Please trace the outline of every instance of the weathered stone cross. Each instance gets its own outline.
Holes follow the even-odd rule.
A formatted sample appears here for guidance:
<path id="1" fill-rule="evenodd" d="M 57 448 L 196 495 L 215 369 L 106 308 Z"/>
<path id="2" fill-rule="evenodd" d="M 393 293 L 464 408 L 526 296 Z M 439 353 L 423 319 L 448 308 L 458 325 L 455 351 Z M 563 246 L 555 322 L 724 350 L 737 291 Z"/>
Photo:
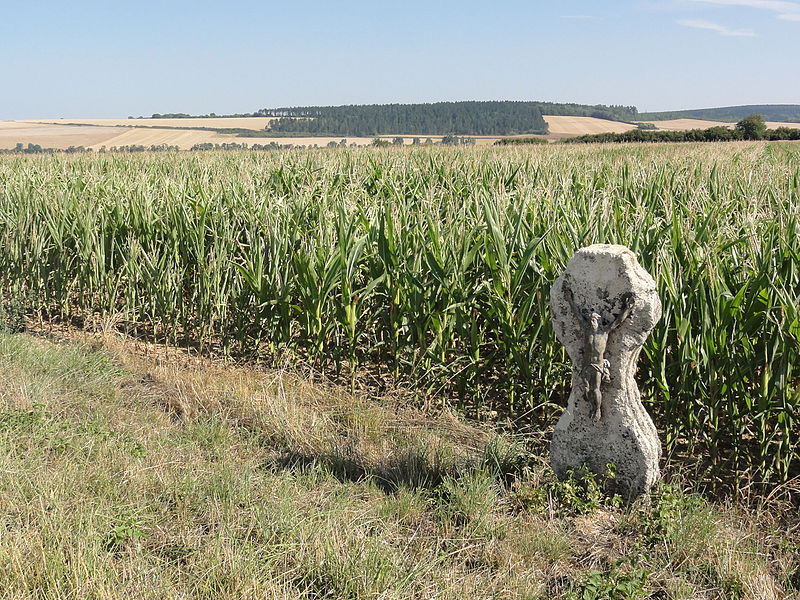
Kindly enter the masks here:
<path id="1" fill-rule="evenodd" d="M 578 476 L 584 468 L 598 475 L 606 474 L 609 463 L 615 465 L 615 477 L 606 484 L 629 500 L 648 492 L 659 477 L 660 442 L 654 424 L 642 405 L 635 378 L 636 362 L 646 338 L 661 316 L 661 307 L 654 280 L 639 264 L 634 254 L 624 246 L 596 244 L 577 251 L 551 289 L 550 306 L 556 336 L 564 345 L 573 363 L 572 386 L 567 408 L 557 423 L 551 445 L 551 464 L 557 476 L 564 478 L 571 470 Z"/>

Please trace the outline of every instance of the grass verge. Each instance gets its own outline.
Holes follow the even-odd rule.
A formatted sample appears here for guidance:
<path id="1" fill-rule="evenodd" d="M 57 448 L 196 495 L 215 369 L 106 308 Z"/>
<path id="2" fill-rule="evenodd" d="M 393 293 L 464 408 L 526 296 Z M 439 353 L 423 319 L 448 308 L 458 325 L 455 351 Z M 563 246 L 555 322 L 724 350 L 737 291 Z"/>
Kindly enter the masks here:
<path id="1" fill-rule="evenodd" d="M 584 598 L 780 598 L 800 595 L 800 521 L 791 506 L 776 501 L 760 506 L 710 502 L 676 479 L 660 488 L 649 501 L 625 509 L 602 497 L 597 486 L 555 482 L 527 438 L 508 438 L 471 425 L 447 413 L 433 415 L 383 402 L 364 402 L 334 387 L 319 385 L 286 373 L 257 371 L 203 360 L 118 337 L 85 337 L 60 341 L 6 332 L 0 335 L 0 367 L 5 373 L 0 391 L 0 598 Z"/>

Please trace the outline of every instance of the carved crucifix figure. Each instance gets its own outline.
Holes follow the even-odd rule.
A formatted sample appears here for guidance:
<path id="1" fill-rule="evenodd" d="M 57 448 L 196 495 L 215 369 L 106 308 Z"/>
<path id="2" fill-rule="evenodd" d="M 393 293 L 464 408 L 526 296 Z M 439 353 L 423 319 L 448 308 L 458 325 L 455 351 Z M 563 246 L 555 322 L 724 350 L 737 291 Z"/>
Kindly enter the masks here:
<path id="1" fill-rule="evenodd" d="M 561 479 L 589 471 L 601 477 L 608 472 L 608 464 L 615 464 L 614 477 L 605 481 L 606 489 L 631 500 L 651 490 L 659 476 L 660 441 L 655 426 L 643 406 L 635 377 L 637 359 L 648 336 L 661 317 L 661 305 L 654 280 L 639 264 L 635 255 L 622 245 L 596 244 L 577 250 L 551 288 L 550 305 L 554 333 L 563 344 L 572 362 L 572 383 L 566 406 L 553 431 L 551 446 L 551 464 L 556 475 Z"/>
<path id="2" fill-rule="evenodd" d="M 592 310 L 587 317 L 581 309 L 576 305 L 572 289 L 565 284 L 564 291 L 567 300 L 580 323 L 583 334 L 584 358 L 584 363 L 580 371 L 583 379 L 583 392 L 586 399 L 594 404 L 594 419 L 597 423 L 601 418 L 602 397 L 601 386 L 603 381 L 609 381 L 609 361 L 604 357 L 610 332 L 618 328 L 630 314 L 633 308 L 635 300 L 634 294 L 628 292 L 622 296 L 623 309 L 609 325 L 603 325 L 602 316 Z"/>

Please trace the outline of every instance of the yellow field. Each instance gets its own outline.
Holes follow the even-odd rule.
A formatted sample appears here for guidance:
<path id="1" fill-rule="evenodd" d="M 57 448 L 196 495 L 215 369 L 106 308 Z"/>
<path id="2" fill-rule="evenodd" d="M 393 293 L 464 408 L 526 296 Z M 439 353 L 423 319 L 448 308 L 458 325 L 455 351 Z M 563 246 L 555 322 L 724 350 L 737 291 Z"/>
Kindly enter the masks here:
<path id="1" fill-rule="evenodd" d="M 695 129 L 705 129 L 718 126 L 723 126 L 733 128 L 736 124 L 732 122 L 724 122 L 694 119 L 674 119 L 663 121 L 651 121 L 659 130 L 679 131 Z M 800 123 L 774 122 L 766 122 L 767 127 L 771 129 L 781 127 L 796 128 L 800 128 Z"/>
<path id="2" fill-rule="evenodd" d="M 680 131 L 696 129 L 705 129 L 718 126 L 734 127 L 735 123 L 726 123 L 722 122 L 696 119 L 672 119 L 674 120 L 655 121 L 650 122 L 660 130 L 676 131 Z"/>
<path id="3" fill-rule="evenodd" d="M 107 126 L 156 127 L 185 128 L 199 127 L 220 128 L 237 128 L 257 130 L 264 129 L 275 118 L 267 117 L 243 117 L 241 118 L 196 118 L 174 119 L 73 119 L 38 119 L 23 121 L 30 123 L 61 124 L 75 124 Z"/>
<path id="4" fill-rule="evenodd" d="M 560 116 L 548 116 L 543 116 L 550 129 L 550 137 L 555 138 L 592 134 L 611 133 L 621 133 L 637 128 L 633 125 L 602 119 L 590 117 Z"/>
<path id="5" fill-rule="evenodd" d="M 182 128 L 167 129 L 142 127 L 100 126 L 86 124 L 90 121 L 98 123 L 114 120 L 81 120 L 82 125 L 50 124 L 43 122 L 19 121 L 0 121 L 0 149 L 12 148 L 18 143 L 39 145 L 45 148 L 65 149 L 71 146 L 82 146 L 96 150 L 102 147 L 140 145 L 147 146 L 163 144 L 177 146 L 184 151 L 199 143 L 212 143 L 216 144 L 233 143 L 252 145 L 276 143 L 282 145 L 325 146 L 332 141 L 339 142 L 346 138 L 348 145 L 354 143 L 362 147 L 372 143 L 373 137 L 261 137 L 245 138 L 227 134 Z M 498 137 L 480 137 L 476 143 L 480 145 L 491 145 Z M 435 141 L 440 141 L 442 136 L 416 136 L 424 140 L 430 137 Z M 411 144 L 414 136 L 402 136 L 405 144 Z M 390 142 L 396 136 L 381 136 Z"/>
<path id="6" fill-rule="evenodd" d="M 18 122 L 0 122 L 0 149 L 14 148 L 17 143 L 30 144 L 37 144 L 45 148 L 56 148 L 63 149 L 73 146 L 97 147 L 120 135 L 120 128 L 110 127 L 70 126 L 55 126 Z"/>
<path id="7" fill-rule="evenodd" d="M 588 117 L 544 116 L 544 120 L 548 123 L 550 130 L 550 138 L 559 138 L 602 133 L 620 133 L 635 129 L 635 125 Z M 728 123 L 715 121 L 686 118 L 652 122 L 658 130 L 679 131 L 698 129 L 705 129 L 717 126 L 734 127 L 736 123 Z M 772 129 L 780 127 L 800 128 L 800 123 L 767 122 L 767 127 Z"/>
<path id="8" fill-rule="evenodd" d="M 782 127 L 786 127 L 794 129 L 800 129 L 800 123 L 773 122 L 766 122 L 767 127 L 771 129 Z"/>

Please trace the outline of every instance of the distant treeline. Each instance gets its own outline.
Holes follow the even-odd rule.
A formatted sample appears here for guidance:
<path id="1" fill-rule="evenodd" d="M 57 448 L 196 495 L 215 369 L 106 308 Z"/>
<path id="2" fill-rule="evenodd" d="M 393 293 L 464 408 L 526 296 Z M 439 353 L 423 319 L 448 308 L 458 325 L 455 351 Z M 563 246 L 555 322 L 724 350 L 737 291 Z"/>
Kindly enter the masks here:
<path id="1" fill-rule="evenodd" d="M 604 119 L 629 121 L 636 118 L 637 108 L 629 106 L 588 105 L 517 101 L 465 101 L 422 104 L 406 104 L 292 107 L 258 110 L 256 115 L 276 118 L 266 127 L 269 132 L 299 135 L 333 135 L 370 136 L 404 133 L 418 133 L 445 135 L 497 135 L 542 134 L 549 132 L 542 115 L 590 116 Z"/>
<path id="2" fill-rule="evenodd" d="M 273 142 L 266 144 L 254 144 L 250 146 L 244 143 L 225 143 L 221 144 L 207 143 L 199 143 L 192 146 L 190 150 L 195 151 L 222 150 L 252 150 L 256 151 L 285 150 L 296 148 L 305 148 L 305 146 L 289 144 L 279 144 Z M 66 154 L 93 153 L 94 149 L 81 146 L 71 146 L 65 149 L 43 147 L 37 144 L 26 144 L 18 143 L 14 149 L 0 149 L 0 154 Z M 178 152 L 181 148 L 173 145 L 162 144 L 158 145 L 136 145 L 114 146 L 109 147 L 103 146 L 96 151 L 100 154 L 107 153 L 170 152 Z"/>
<path id="3" fill-rule="evenodd" d="M 0 149 L 0 154 L 70 154 L 91 153 L 95 150 L 82 146 L 71 146 L 65 149 L 42 147 L 41 145 L 29 143 L 25 145 L 21 143 L 17 143 L 15 147 L 11 149 Z M 180 150 L 178 146 L 164 144 L 147 146 L 137 145 L 113 146 L 109 148 L 103 146 L 96 152 L 101 153 L 111 152 L 124 153 L 147 152 L 176 152 Z"/>
<path id="4" fill-rule="evenodd" d="M 200 118 L 232 118 L 255 117 L 261 116 L 257 113 L 243 113 L 220 115 L 213 113 L 202 115 L 192 115 L 185 113 L 155 113 L 148 117 L 141 116 L 137 117 L 129 116 L 128 119 L 143 119 L 147 118 L 156 119 L 177 119 Z"/>
<path id="5" fill-rule="evenodd" d="M 0 154 L 32 154 L 75 153 L 93 152 L 91 148 L 86 148 L 83 146 L 71 146 L 66 149 L 59 149 L 42 147 L 41 145 L 29 143 L 25 145 L 22 143 L 17 143 L 15 147 L 10 149 L 0 149 Z"/>
<path id="6" fill-rule="evenodd" d="M 685 131 L 641 130 L 637 129 L 622 133 L 607 133 L 582 136 L 560 140 L 564 143 L 597 143 L 610 142 L 614 143 L 633 142 L 715 142 L 726 141 L 759 140 L 785 141 L 800 140 L 800 129 L 781 127 L 774 129 L 764 129 L 760 135 L 749 134 L 738 127 L 734 129 L 721 126 L 717 126 L 706 129 L 697 129 Z"/>
<path id="7" fill-rule="evenodd" d="M 518 102 L 443 102 L 430 104 L 397 104 L 329 107 L 305 107 L 273 109 L 263 109 L 263 116 L 277 117 L 267 127 L 267 131 L 305 135 L 334 135 L 371 136 L 404 133 L 417 133 L 447 135 L 506 135 L 516 133 L 542 133 L 547 131 L 547 125 L 536 103 Z"/>
<path id="8" fill-rule="evenodd" d="M 507 138 L 501 139 L 496 141 L 494 145 L 514 145 L 547 144 L 549 143 L 547 139 L 538 137 L 520 137 L 516 138 Z"/>
<path id="9" fill-rule="evenodd" d="M 689 118 L 730 122 L 736 122 L 750 114 L 757 113 L 763 115 L 766 120 L 782 122 L 800 122 L 800 105 L 788 104 L 784 105 L 750 105 L 675 111 L 639 113 L 639 120 L 667 120 Z"/>
<path id="10" fill-rule="evenodd" d="M 275 142 L 271 142 L 266 144 L 255 144 L 249 145 L 245 143 L 237 143 L 233 142 L 220 144 L 206 142 L 195 144 L 190 148 L 191 151 L 232 150 L 252 150 L 257 151 L 280 150 L 286 150 L 296 148 L 302 149 L 306 147 L 301 145 L 287 144 L 282 145 Z"/>

